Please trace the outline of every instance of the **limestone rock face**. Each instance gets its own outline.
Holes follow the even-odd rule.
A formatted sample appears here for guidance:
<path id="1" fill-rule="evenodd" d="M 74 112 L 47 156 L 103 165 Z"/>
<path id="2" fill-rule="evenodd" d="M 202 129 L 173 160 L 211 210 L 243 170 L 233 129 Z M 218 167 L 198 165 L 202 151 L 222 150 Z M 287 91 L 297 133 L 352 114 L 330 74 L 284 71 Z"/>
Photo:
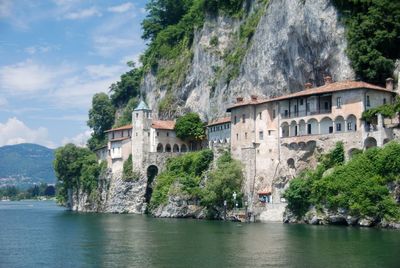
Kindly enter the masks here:
<path id="1" fill-rule="evenodd" d="M 205 208 L 194 203 L 189 200 L 182 195 L 170 195 L 167 204 L 159 206 L 156 210 L 152 212 L 153 216 L 157 217 L 166 218 L 191 218 L 204 219 L 206 215 L 205 212 Z"/>
<path id="2" fill-rule="evenodd" d="M 251 94 L 255 94 L 267 97 L 281 95 L 302 90 L 304 83 L 311 81 L 316 85 L 322 84 L 324 74 L 330 74 L 336 80 L 354 79 L 354 74 L 348 58 L 345 53 L 346 43 L 344 26 L 339 22 L 338 13 L 330 0 L 305 1 L 301 0 L 270 0 L 255 32 L 240 68 L 239 76 L 228 83 L 225 77 L 218 77 L 217 70 L 224 65 L 223 57 L 229 44 L 233 42 L 235 34 L 243 21 L 221 16 L 217 17 L 207 16 L 203 28 L 196 32 L 192 48 L 193 54 L 193 59 L 183 84 L 173 90 L 174 94 L 185 108 L 198 112 L 206 119 L 218 117 L 225 113 L 226 107 L 239 95 L 247 97 Z M 156 109 L 159 102 L 167 92 L 158 85 L 154 74 L 147 73 L 142 89 L 146 94 L 147 100 L 152 108 Z M 251 13 L 260 8 L 256 0 L 252 0 L 249 9 Z M 210 45 L 210 39 L 217 37 L 219 43 L 215 46 Z"/>

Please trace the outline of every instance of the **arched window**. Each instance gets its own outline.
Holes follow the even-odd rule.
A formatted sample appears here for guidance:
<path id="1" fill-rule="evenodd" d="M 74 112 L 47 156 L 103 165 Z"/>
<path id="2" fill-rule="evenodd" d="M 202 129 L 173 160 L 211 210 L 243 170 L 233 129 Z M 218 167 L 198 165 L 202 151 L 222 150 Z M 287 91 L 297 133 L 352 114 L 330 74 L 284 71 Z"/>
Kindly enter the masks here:
<path id="1" fill-rule="evenodd" d="M 333 123 L 332 119 L 328 117 L 324 117 L 320 122 L 320 134 L 328 134 L 333 133 Z"/>
<path id="2" fill-rule="evenodd" d="M 168 143 L 165 147 L 165 152 L 171 152 L 171 145 L 169 144 Z"/>
<path id="3" fill-rule="evenodd" d="M 160 142 L 157 146 L 157 152 L 163 152 L 163 146 Z"/>
<path id="4" fill-rule="evenodd" d="M 181 147 L 181 152 L 187 152 L 188 150 L 187 151 L 187 146 L 184 144 L 182 144 Z"/>
<path id="5" fill-rule="evenodd" d="M 347 131 L 351 132 L 349 131 L 357 131 L 357 120 L 355 116 L 353 115 L 349 115 L 347 118 L 347 127 L 346 125 Z"/>
<path id="6" fill-rule="evenodd" d="M 377 142 L 375 138 L 371 137 L 368 137 L 364 142 L 364 148 L 367 149 L 372 148 L 377 146 Z"/>
<path id="7" fill-rule="evenodd" d="M 176 144 L 174 144 L 173 148 L 173 152 L 179 152 L 179 146 Z"/>

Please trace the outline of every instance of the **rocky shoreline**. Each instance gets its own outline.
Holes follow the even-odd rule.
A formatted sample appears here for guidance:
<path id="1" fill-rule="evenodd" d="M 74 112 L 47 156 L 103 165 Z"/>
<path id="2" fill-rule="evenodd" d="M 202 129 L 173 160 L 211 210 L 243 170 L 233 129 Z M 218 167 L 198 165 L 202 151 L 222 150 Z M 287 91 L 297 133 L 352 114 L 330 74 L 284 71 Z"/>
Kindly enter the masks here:
<path id="1" fill-rule="evenodd" d="M 295 215 L 288 209 L 285 210 L 284 215 L 283 222 L 290 224 L 297 223 L 301 224 L 320 225 L 338 225 L 360 227 L 372 227 L 394 229 L 400 229 L 400 222 L 388 221 L 384 219 L 381 220 L 377 218 L 369 217 L 358 217 L 349 215 L 345 209 L 339 209 L 336 211 L 332 211 L 325 209 L 317 211 L 316 207 L 312 207 L 303 217 L 299 217 Z"/>

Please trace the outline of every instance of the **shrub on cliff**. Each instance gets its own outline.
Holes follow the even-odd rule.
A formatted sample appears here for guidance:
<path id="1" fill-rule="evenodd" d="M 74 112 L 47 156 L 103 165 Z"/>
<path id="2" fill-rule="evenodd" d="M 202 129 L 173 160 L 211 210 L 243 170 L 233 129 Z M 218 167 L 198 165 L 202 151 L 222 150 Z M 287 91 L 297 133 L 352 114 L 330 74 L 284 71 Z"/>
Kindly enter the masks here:
<path id="1" fill-rule="evenodd" d="M 204 172 L 208 169 L 213 158 L 213 154 L 211 150 L 202 150 L 204 151 L 192 152 L 176 157 L 168 159 L 165 170 L 158 175 L 156 181 L 150 204 L 150 209 L 156 209 L 159 205 L 167 203 L 168 195 L 172 189 L 172 187 L 175 183 L 179 185 L 179 191 L 193 199 L 197 199 L 201 197 L 200 182 Z"/>
<path id="2" fill-rule="evenodd" d="M 99 164 L 97 160 L 96 155 L 86 148 L 82 148 L 78 147 L 73 144 L 68 144 L 57 149 L 55 153 L 54 167 L 56 175 L 58 181 L 57 186 L 57 199 L 62 202 L 67 200 L 67 189 L 75 190 L 80 189 L 89 194 L 97 189 L 98 175 L 99 177 L 101 171 L 105 168 L 105 163 Z"/>
<path id="3" fill-rule="evenodd" d="M 176 136 L 182 139 L 202 140 L 205 136 L 205 126 L 204 124 L 197 113 L 187 113 L 177 119 L 175 127 Z"/>
<path id="4" fill-rule="evenodd" d="M 218 207 L 223 207 L 225 199 L 227 202 L 228 208 L 233 208 L 234 206 L 233 194 L 234 192 L 238 193 L 236 202 L 241 203 L 242 196 L 241 190 L 243 179 L 242 165 L 239 161 L 232 159 L 230 153 L 226 152 L 217 160 L 217 167 L 208 174 L 208 178 L 204 189 L 202 193 L 202 203 L 209 208 Z"/>
<path id="5" fill-rule="evenodd" d="M 140 173 L 136 171 L 133 170 L 133 166 L 132 155 L 131 153 L 130 155 L 126 161 L 124 161 L 123 168 L 123 175 L 122 177 L 124 181 L 135 181 L 139 180 L 140 176 Z"/>
<path id="6" fill-rule="evenodd" d="M 400 206 L 395 201 L 388 188 L 388 183 L 395 181 L 400 179 L 400 143 L 392 142 L 381 148 L 373 148 L 354 156 L 351 160 L 344 164 L 335 166 L 333 172 L 328 175 L 323 176 L 326 169 L 324 165 L 319 165 L 315 171 L 310 171 L 303 174 L 297 178 L 292 180 L 284 195 L 288 202 L 288 208 L 298 216 L 303 216 L 308 209 L 310 205 L 320 208 L 324 207 L 334 211 L 340 208 L 347 210 L 350 215 L 358 217 L 371 217 L 379 220 L 384 219 L 399 219 L 400 215 Z"/>

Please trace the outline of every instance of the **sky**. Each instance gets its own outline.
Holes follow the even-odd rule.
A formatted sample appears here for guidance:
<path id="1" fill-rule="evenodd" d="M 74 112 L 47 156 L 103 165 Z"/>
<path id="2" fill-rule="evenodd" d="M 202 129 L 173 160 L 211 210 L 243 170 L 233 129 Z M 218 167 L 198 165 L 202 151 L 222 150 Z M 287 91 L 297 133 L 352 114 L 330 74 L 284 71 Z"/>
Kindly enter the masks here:
<path id="1" fill-rule="evenodd" d="M 29 142 L 55 148 L 70 142 L 83 146 L 90 135 L 90 130 L 86 125 L 92 97 L 95 93 L 108 91 L 111 84 L 119 80 L 120 75 L 130 68 L 125 64 L 129 61 L 137 61 L 146 46 L 141 37 L 141 22 L 146 15 L 145 6 L 146 0 L 124 1 L 112 0 L 0 0 L 0 146 Z"/>

